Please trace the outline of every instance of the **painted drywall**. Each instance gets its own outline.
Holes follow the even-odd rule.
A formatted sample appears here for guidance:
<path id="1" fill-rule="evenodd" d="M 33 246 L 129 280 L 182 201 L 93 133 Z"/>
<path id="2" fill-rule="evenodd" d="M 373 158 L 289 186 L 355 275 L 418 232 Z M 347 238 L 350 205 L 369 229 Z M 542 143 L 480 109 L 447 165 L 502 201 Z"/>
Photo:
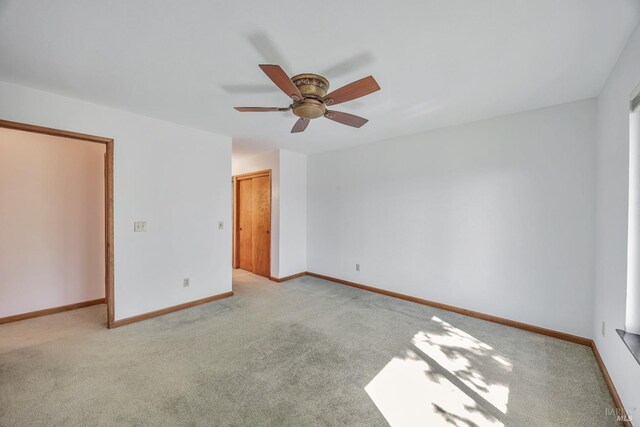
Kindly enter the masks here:
<path id="1" fill-rule="evenodd" d="M 232 165 L 233 175 L 248 173 L 268 169 L 272 170 L 271 267 L 271 276 L 280 278 L 306 271 L 307 246 L 306 241 L 307 201 L 306 197 L 307 189 L 307 155 L 284 150 L 276 150 L 245 157 L 234 157 Z"/>
<path id="2" fill-rule="evenodd" d="M 447 126 L 596 96 L 624 43 L 640 18 L 640 0 L 406 0 L 395 2 L 387 0 L 302 2 L 298 0 L 190 1 L 0 0 L 0 80 L 41 88 L 99 102 L 236 137 L 240 151 L 284 149 L 314 153 Z M 288 99 L 256 66 L 262 62 L 280 64 L 289 75 L 315 71 L 329 79 L 331 91 L 370 74 L 375 77 L 383 90 L 336 108 L 371 120 L 357 132 L 329 120 L 314 120 L 304 133 L 289 134 L 296 118 L 290 113 L 253 114 L 234 111 L 231 106 L 288 106 Z"/>
<path id="3" fill-rule="evenodd" d="M 307 155 L 279 149 L 280 155 L 280 228 L 279 249 L 280 255 L 279 277 L 285 277 L 306 271 L 307 261 Z"/>
<path id="4" fill-rule="evenodd" d="M 308 160 L 308 267 L 309 271 L 587 337 L 592 335 L 593 275 L 595 224 L 595 130 L 596 102 L 592 99 L 405 137 L 333 152 L 311 155 Z M 354 270 L 357 262 L 362 271 Z"/>
<path id="5" fill-rule="evenodd" d="M 231 214 L 229 177 L 231 173 L 231 139 L 227 137 L 28 88 L 0 82 L 0 118 L 20 122 L 114 138 L 114 194 L 115 316 L 116 320 L 213 295 L 231 291 Z M 148 221 L 148 232 L 134 233 L 133 222 L 138 220 Z M 190 287 L 183 289 L 183 280 L 190 277 Z M 218 230 L 218 221 L 224 221 L 224 230 Z"/>
<path id="6" fill-rule="evenodd" d="M 279 277 L 279 254 L 280 222 L 280 156 L 278 150 L 275 150 L 247 157 L 240 158 L 233 158 L 232 163 L 232 175 L 236 175 L 270 169 L 272 182 L 271 197 L 272 197 L 271 212 L 271 276 L 275 277 Z"/>
<path id="7" fill-rule="evenodd" d="M 74 303 L 105 298 L 104 160 L 106 145 L 0 128 L 0 318 Z"/>
<path id="8" fill-rule="evenodd" d="M 640 367 L 614 330 L 625 326 L 626 301 L 629 168 L 629 103 L 631 94 L 640 82 L 640 28 L 637 28 L 627 43 L 598 98 L 597 129 L 597 219 L 596 271 L 593 332 L 595 341 L 625 407 L 636 420 L 640 419 Z M 605 337 L 601 331 L 603 321 L 605 325 Z"/>

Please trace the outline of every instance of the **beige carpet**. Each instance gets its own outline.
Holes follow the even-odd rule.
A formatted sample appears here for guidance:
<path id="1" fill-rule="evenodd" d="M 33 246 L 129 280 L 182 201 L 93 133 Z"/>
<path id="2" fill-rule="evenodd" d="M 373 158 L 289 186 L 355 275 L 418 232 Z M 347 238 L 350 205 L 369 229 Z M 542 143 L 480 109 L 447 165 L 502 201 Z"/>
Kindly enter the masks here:
<path id="1" fill-rule="evenodd" d="M 412 426 L 600 426 L 617 425 L 608 411 L 614 406 L 590 348 L 308 277 L 278 284 L 238 270 L 234 274 L 234 297 L 113 330 L 104 329 L 105 307 L 99 306 L 0 326 L 0 426 L 180 426 L 303 425 Z"/>

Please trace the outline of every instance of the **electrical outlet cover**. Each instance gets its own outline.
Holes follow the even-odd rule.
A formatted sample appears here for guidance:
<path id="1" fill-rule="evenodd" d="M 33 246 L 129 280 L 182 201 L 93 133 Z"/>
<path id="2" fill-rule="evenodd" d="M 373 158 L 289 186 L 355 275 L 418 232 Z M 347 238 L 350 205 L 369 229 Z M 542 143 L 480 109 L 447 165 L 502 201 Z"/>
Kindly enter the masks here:
<path id="1" fill-rule="evenodd" d="M 147 222 L 145 221 L 135 221 L 134 224 L 134 232 L 146 232 L 147 230 Z"/>

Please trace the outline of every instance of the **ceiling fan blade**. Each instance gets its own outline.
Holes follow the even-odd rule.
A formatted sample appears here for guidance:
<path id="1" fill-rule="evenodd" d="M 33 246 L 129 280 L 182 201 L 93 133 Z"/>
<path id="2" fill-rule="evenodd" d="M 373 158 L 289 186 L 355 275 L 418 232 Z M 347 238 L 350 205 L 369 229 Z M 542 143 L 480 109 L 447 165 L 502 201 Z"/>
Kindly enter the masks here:
<path id="1" fill-rule="evenodd" d="M 296 133 L 303 132 L 307 127 L 310 121 L 309 119 L 299 118 L 296 122 L 293 127 L 291 131 L 291 133 Z"/>
<path id="2" fill-rule="evenodd" d="M 376 81 L 371 75 L 362 79 L 355 81 L 327 94 L 324 99 L 326 105 L 335 105 L 355 99 L 365 96 L 378 90 L 380 90 L 380 87 Z"/>
<path id="3" fill-rule="evenodd" d="M 325 113 L 325 117 L 332 120 L 342 124 L 354 127 L 359 128 L 368 122 L 368 119 L 363 118 L 358 116 L 347 113 L 336 111 L 328 111 Z"/>
<path id="4" fill-rule="evenodd" d="M 281 112 L 285 112 L 289 110 L 289 108 L 271 107 L 234 107 L 234 109 L 240 112 L 275 112 L 279 111 Z"/>
<path id="5" fill-rule="evenodd" d="M 295 101 L 300 100 L 303 98 L 298 88 L 297 87 L 280 66 L 276 65 L 264 64 L 258 65 L 263 71 L 285 94 L 290 97 Z"/>
<path id="6" fill-rule="evenodd" d="M 348 74 L 356 69 L 372 64 L 375 60 L 373 56 L 370 52 L 363 52 L 352 57 L 342 61 L 330 67 L 323 70 L 320 74 L 333 78 Z"/>
<path id="7" fill-rule="evenodd" d="M 279 90 L 271 84 L 265 84 L 226 84 L 220 85 L 221 89 L 230 94 L 246 94 L 269 93 L 275 93 Z"/>
<path id="8" fill-rule="evenodd" d="M 265 31 L 259 30 L 248 34 L 247 38 L 249 42 L 253 47 L 262 57 L 263 62 L 274 64 L 280 64 L 285 69 L 291 69 L 291 68 L 285 56 L 278 45 L 270 35 Z"/>

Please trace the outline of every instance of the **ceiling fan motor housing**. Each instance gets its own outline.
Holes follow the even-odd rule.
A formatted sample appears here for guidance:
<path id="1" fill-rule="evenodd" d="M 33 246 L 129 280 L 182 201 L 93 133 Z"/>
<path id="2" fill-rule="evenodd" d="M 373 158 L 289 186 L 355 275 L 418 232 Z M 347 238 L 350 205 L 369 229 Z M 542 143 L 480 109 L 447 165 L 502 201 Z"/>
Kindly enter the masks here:
<path id="1" fill-rule="evenodd" d="M 296 116 L 307 119 L 312 119 L 322 117 L 326 111 L 326 107 L 322 100 L 327 93 L 329 88 L 329 83 L 327 79 L 317 74 L 306 73 L 297 75 L 291 78 L 304 98 L 303 100 L 297 101 L 292 105 L 293 112 Z"/>

